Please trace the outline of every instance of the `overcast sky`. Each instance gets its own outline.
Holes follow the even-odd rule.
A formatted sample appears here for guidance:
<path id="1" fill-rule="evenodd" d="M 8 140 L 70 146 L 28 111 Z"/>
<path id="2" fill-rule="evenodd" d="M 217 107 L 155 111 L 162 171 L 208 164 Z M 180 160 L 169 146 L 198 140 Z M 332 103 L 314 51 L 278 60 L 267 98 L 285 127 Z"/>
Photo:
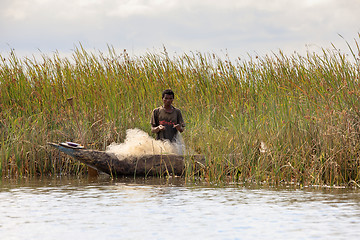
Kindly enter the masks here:
<path id="1" fill-rule="evenodd" d="M 120 52 L 125 48 L 131 54 L 138 56 L 146 52 L 161 52 L 163 44 L 169 53 L 183 54 L 183 52 L 198 51 L 205 53 L 215 53 L 221 56 L 226 52 L 233 58 L 259 54 L 263 55 L 282 50 L 288 55 L 296 51 L 303 54 L 308 50 L 317 52 L 322 48 L 331 48 L 331 43 L 342 50 L 346 49 L 345 41 L 337 34 L 340 34 L 353 45 L 355 39 L 359 40 L 358 34 L 360 30 L 360 0 L 0 0 L 0 54 L 4 56 L 13 48 L 19 56 L 36 54 L 40 51 L 47 54 L 57 51 L 64 54 L 69 54 L 80 42 L 85 49 L 106 51 L 107 45 L 111 45 Z"/>

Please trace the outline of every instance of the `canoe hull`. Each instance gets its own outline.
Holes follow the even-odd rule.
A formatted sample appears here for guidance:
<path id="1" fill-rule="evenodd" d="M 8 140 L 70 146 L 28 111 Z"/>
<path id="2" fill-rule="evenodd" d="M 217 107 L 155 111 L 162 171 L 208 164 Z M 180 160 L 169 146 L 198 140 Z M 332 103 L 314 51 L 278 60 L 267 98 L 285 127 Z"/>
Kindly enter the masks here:
<path id="1" fill-rule="evenodd" d="M 175 175 L 180 176 L 184 175 L 186 166 L 187 165 L 200 169 L 204 166 L 205 160 L 202 155 L 193 155 L 189 156 L 177 155 L 155 155 L 133 156 L 128 157 L 122 160 L 120 160 L 113 154 L 102 151 L 68 147 L 60 144 L 50 143 L 48 144 L 69 155 L 90 167 L 113 176 L 130 176 L 128 175 L 152 176 Z"/>

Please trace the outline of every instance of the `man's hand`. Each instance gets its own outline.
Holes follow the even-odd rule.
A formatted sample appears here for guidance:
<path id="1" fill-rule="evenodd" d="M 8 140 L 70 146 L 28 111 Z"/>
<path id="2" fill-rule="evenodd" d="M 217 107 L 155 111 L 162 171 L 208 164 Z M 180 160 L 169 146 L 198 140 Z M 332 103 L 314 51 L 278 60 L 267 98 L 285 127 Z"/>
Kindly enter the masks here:
<path id="1" fill-rule="evenodd" d="M 161 125 L 160 125 L 157 127 L 158 131 L 159 132 L 165 130 L 165 126 Z"/>
<path id="2" fill-rule="evenodd" d="M 161 125 L 155 127 L 151 127 L 151 132 L 156 133 L 160 132 L 161 131 L 165 130 L 165 126 Z"/>
<path id="3" fill-rule="evenodd" d="M 174 124 L 174 128 L 176 128 L 179 132 L 183 132 L 183 129 L 181 125 L 180 124 L 176 124 L 175 126 Z"/>

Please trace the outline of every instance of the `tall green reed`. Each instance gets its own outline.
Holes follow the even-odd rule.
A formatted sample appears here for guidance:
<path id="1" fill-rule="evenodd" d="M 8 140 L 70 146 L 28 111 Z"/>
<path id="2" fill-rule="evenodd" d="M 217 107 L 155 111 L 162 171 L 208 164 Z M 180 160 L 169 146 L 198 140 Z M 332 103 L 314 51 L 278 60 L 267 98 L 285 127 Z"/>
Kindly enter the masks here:
<path id="1" fill-rule="evenodd" d="M 1 175 L 30 176 L 40 174 L 83 174 L 85 170 L 82 166 L 46 146 L 46 142 L 72 141 L 83 142 L 88 147 L 104 150 L 109 143 L 124 141 L 126 129 L 135 127 L 150 132 L 149 119 L 152 109 L 161 104 L 161 91 L 166 88 L 172 88 L 175 92 L 175 105 L 182 109 L 187 125 L 184 137 L 189 153 L 200 153 L 206 156 L 207 166 L 203 176 L 206 181 L 250 181 L 278 183 L 283 182 L 294 182 L 302 184 L 346 184 L 359 181 L 359 106 L 359 61 L 356 54 L 360 52 L 356 42 L 357 52 L 352 50 L 355 61 L 338 51 L 324 49 L 322 54 L 310 54 L 303 56 L 295 54 L 288 56 L 280 52 L 271 56 L 257 57 L 242 61 L 238 60 L 222 59 L 215 55 L 196 52 L 170 57 L 165 48 L 162 53 L 148 53 L 139 57 L 130 56 L 125 50 L 119 53 L 109 45 L 108 53 L 92 53 L 85 51 L 81 45 L 75 49 L 71 58 L 61 58 L 57 52 L 52 56 L 43 56 L 41 60 L 28 58 L 20 59 L 12 51 L 7 58 L 1 57 L 0 72 L 1 96 Z M 67 98 L 73 98 L 73 107 L 68 103 Z"/>

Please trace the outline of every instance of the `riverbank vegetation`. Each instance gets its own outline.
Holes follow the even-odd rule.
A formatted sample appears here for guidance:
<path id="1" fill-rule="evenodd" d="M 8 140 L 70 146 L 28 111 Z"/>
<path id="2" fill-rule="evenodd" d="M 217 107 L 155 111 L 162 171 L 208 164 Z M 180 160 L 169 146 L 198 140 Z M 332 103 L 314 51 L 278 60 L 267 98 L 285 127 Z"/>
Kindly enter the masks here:
<path id="1" fill-rule="evenodd" d="M 47 142 L 75 141 L 89 148 L 103 150 L 112 142 L 121 143 L 124 139 L 127 128 L 138 128 L 150 133 L 149 119 L 152 109 L 161 104 L 161 92 L 166 88 L 172 88 L 176 94 L 174 105 L 182 110 L 187 126 L 183 135 L 188 151 L 204 154 L 207 160 L 207 166 L 202 176 L 204 180 L 214 182 L 228 181 L 235 182 L 244 181 L 267 182 L 272 184 L 293 182 L 305 185 L 344 185 L 360 183 L 360 104 L 359 46 L 355 41 L 355 47 L 350 48 L 352 54 L 346 55 L 334 49 L 324 49 L 322 54 L 310 54 L 303 56 L 295 54 L 288 56 L 281 52 L 268 56 L 257 56 L 244 60 L 223 59 L 213 54 L 191 53 L 170 58 L 165 49 L 160 53 L 149 53 L 139 57 L 129 56 L 126 51 L 118 53 L 110 46 L 107 53 L 88 53 L 81 46 L 74 50 L 72 57 L 62 58 L 56 53 L 52 56 L 43 56 L 41 60 L 30 58 L 18 58 L 13 51 L 7 57 L 1 56 L 0 65 L 0 173 L 2 177 L 69 174 L 83 174 L 87 172 L 84 166 L 48 147 Z M 194 174 L 188 169 L 186 178 L 191 180 Z"/>

